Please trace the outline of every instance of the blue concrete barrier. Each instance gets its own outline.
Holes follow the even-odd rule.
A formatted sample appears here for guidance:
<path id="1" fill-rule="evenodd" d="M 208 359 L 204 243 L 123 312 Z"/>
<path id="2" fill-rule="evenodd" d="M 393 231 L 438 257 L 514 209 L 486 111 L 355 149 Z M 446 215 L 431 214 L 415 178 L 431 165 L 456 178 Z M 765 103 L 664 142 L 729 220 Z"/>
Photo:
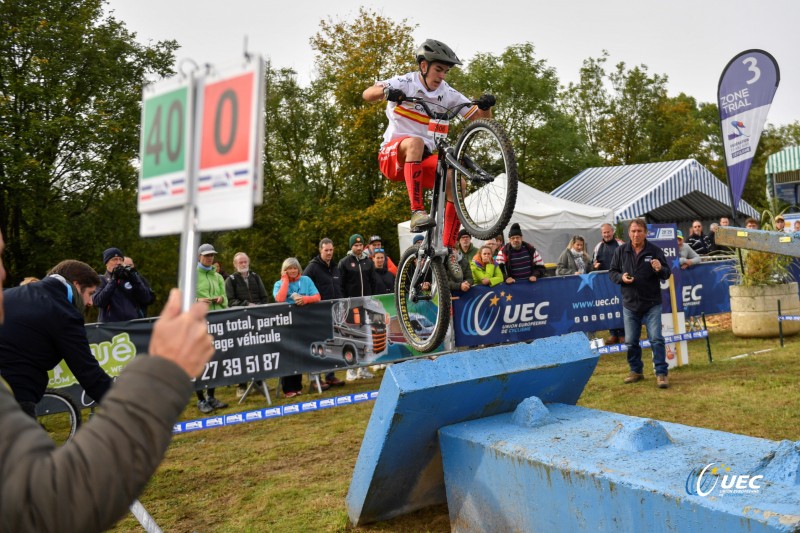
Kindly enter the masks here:
<path id="1" fill-rule="evenodd" d="M 515 412 L 441 428 L 440 443 L 452 532 L 534 531 L 761 532 L 800 532 L 800 442 L 778 442 L 560 404 L 543 405 L 539 398 L 526 399 Z"/>
<path id="2" fill-rule="evenodd" d="M 539 340 L 532 343 L 497 346 L 443 355 L 435 360 L 413 360 L 387 367 L 360 450 L 346 502 L 350 520 L 357 525 L 386 519 L 429 506 L 445 502 L 445 489 L 437 433 L 442 426 L 513 411 L 522 400 L 535 395 L 546 402 L 576 403 L 596 366 L 599 356 L 591 351 L 588 340 L 582 332 Z"/>

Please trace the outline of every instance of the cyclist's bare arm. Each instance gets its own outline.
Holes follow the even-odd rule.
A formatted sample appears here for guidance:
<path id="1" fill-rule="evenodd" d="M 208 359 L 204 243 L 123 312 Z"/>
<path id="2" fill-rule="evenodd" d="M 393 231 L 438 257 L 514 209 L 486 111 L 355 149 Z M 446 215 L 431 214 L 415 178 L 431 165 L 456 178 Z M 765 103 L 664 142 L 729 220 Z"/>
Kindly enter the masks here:
<path id="1" fill-rule="evenodd" d="M 383 100 L 385 96 L 384 93 L 384 84 L 376 84 L 369 87 L 363 91 L 362 96 L 365 101 L 372 102 Z"/>
<path id="2" fill-rule="evenodd" d="M 491 108 L 482 111 L 479 107 L 469 118 L 470 121 L 481 119 L 492 119 L 492 113 Z"/>

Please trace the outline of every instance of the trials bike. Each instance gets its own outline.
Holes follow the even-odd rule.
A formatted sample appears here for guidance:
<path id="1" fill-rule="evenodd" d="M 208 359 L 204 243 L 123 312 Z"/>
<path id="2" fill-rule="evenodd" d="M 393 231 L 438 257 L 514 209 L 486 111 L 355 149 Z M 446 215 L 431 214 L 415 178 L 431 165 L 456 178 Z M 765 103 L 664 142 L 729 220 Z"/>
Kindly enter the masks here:
<path id="1" fill-rule="evenodd" d="M 486 240 L 494 237 L 504 230 L 515 208 L 518 181 L 516 158 L 509 139 L 499 123 L 490 119 L 480 119 L 470 122 L 460 134 L 454 146 L 448 143 L 449 123 L 466 106 L 477 105 L 479 101 L 467 102 L 450 109 L 415 97 L 403 97 L 403 101 L 411 102 L 429 117 L 429 134 L 434 138 L 438 152 L 438 159 L 430 213 L 437 225 L 423 231 L 423 241 L 405 251 L 400 259 L 394 288 L 398 321 L 405 340 L 418 352 L 429 352 L 437 348 L 443 341 L 450 323 L 451 311 L 451 299 L 445 263 L 448 251 L 443 242 L 446 181 L 451 182 L 457 216 L 463 227 L 473 237 Z"/>

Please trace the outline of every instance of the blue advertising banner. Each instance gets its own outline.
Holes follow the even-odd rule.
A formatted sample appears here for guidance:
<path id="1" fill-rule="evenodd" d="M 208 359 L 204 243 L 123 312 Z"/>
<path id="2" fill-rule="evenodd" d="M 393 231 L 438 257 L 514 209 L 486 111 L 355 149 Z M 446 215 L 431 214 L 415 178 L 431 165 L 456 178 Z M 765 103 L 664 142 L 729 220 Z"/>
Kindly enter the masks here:
<path id="1" fill-rule="evenodd" d="M 453 302 L 456 346 L 464 346 L 523 341 L 579 331 L 586 332 L 623 327 L 620 288 L 610 280 L 607 270 L 588 274 L 539 279 L 536 283 L 522 282 L 510 285 L 503 283 L 494 287 L 476 286 Z"/>
<path id="2" fill-rule="evenodd" d="M 578 331 L 591 332 L 623 327 L 621 291 L 618 285 L 612 283 L 606 270 L 585 275 L 544 278 L 535 283 L 501 284 L 491 288 L 477 285 L 453 301 L 456 345 L 461 347 L 504 342 L 517 342 Z M 681 288 L 676 290 L 676 297 L 681 304 L 686 317 L 724 313 L 731 311 L 728 288 L 731 282 L 729 274 L 734 268 L 734 260 L 698 264 L 680 272 Z"/>
<path id="3" fill-rule="evenodd" d="M 675 224 L 648 224 L 647 240 L 660 247 L 664 252 L 665 256 L 669 263 L 668 267 L 670 268 L 676 296 L 677 312 L 683 311 L 683 305 L 680 298 L 682 283 L 681 284 L 682 272 L 680 267 L 678 250 L 677 245 L 677 229 Z M 662 296 L 662 313 L 670 313 L 672 310 L 669 288 L 669 280 L 661 282 Z"/>
<path id="4" fill-rule="evenodd" d="M 742 52 L 733 58 L 724 69 L 718 85 L 718 99 L 722 139 L 725 150 L 726 165 L 734 210 L 738 207 L 753 158 L 755 154 L 768 113 L 780 80 L 779 68 L 773 56 L 762 50 L 753 49 Z"/>
<path id="5" fill-rule="evenodd" d="M 696 317 L 704 314 L 709 315 L 730 312 L 730 301 L 728 289 L 732 282 L 732 275 L 735 270 L 735 260 L 730 260 L 704 263 L 690 267 L 682 272 L 682 300 L 686 317 Z"/>
<path id="6" fill-rule="evenodd" d="M 477 286 L 453 300 L 455 340 L 458 347 L 509 342 L 518 342 L 579 331 L 592 332 L 623 327 L 622 314 L 622 300 L 620 287 L 612 282 L 606 270 L 589 274 L 547 278 L 531 283 L 500 284 L 494 287 Z M 647 238 L 663 248 L 674 278 L 678 311 L 684 311 L 686 317 L 730 312 L 729 289 L 731 271 L 734 267 L 733 260 L 699 264 L 685 270 L 679 268 L 675 225 L 649 225 Z M 668 284 L 663 284 L 662 289 L 663 313 L 671 312 Z"/>

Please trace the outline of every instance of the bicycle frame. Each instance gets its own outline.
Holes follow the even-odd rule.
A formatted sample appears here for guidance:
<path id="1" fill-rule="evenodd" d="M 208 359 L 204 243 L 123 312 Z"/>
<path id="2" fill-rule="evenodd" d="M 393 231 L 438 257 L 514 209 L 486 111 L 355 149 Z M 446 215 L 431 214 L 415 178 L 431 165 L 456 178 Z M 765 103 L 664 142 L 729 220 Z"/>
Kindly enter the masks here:
<path id="1" fill-rule="evenodd" d="M 436 225 L 425 230 L 423 240 L 417 253 L 421 267 L 416 269 L 411 279 L 411 299 L 415 302 L 419 300 L 430 299 L 430 297 L 417 294 L 416 287 L 420 277 L 426 276 L 430 268 L 430 264 L 436 257 L 443 258 L 447 255 L 447 249 L 444 245 L 444 212 L 447 199 L 447 185 L 448 173 L 453 169 L 457 170 L 463 174 L 472 177 L 476 172 L 480 176 L 474 179 L 489 182 L 492 178 L 486 179 L 487 174 L 473 164 L 470 170 L 460 164 L 456 158 L 453 148 L 447 141 L 446 135 L 435 140 L 438 153 L 436 165 L 436 177 L 433 188 L 433 198 L 431 202 L 431 214 Z M 430 104 L 421 98 L 409 97 L 404 100 L 419 104 L 431 120 L 453 120 L 465 106 L 476 104 L 474 102 L 461 104 L 443 113 L 437 113 L 430 108 Z"/>
<path id="2" fill-rule="evenodd" d="M 420 267 L 416 268 L 411 280 L 410 298 L 414 301 L 429 299 L 432 297 L 417 294 L 416 287 L 420 278 L 426 276 L 430 267 L 430 262 L 438 258 L 444 258 L 449 250 L 443 245 L 444 229 L 444 218 L 448 173 L 451 169 L 455 169 L 467 175 L 471 175 L 470 171 L 462 166 L 457 160 L 454 154 L 453 148 L 448 142 L 446 136 L 436 139 L 438 155 L 435 180 L 431 205 L 431 213 L 437 225 L 424 231 L 424 236 L 417 255 Z M 473 102 L 462 104 L 445 113 L 436 113 L 431 110 L 428 103 L 420 98 L 407 98 L 407 100 L 420 104 L 431 120 L 450 120 L 456 116 L 461 109 L 467 105 L 472 105 Z"/>

